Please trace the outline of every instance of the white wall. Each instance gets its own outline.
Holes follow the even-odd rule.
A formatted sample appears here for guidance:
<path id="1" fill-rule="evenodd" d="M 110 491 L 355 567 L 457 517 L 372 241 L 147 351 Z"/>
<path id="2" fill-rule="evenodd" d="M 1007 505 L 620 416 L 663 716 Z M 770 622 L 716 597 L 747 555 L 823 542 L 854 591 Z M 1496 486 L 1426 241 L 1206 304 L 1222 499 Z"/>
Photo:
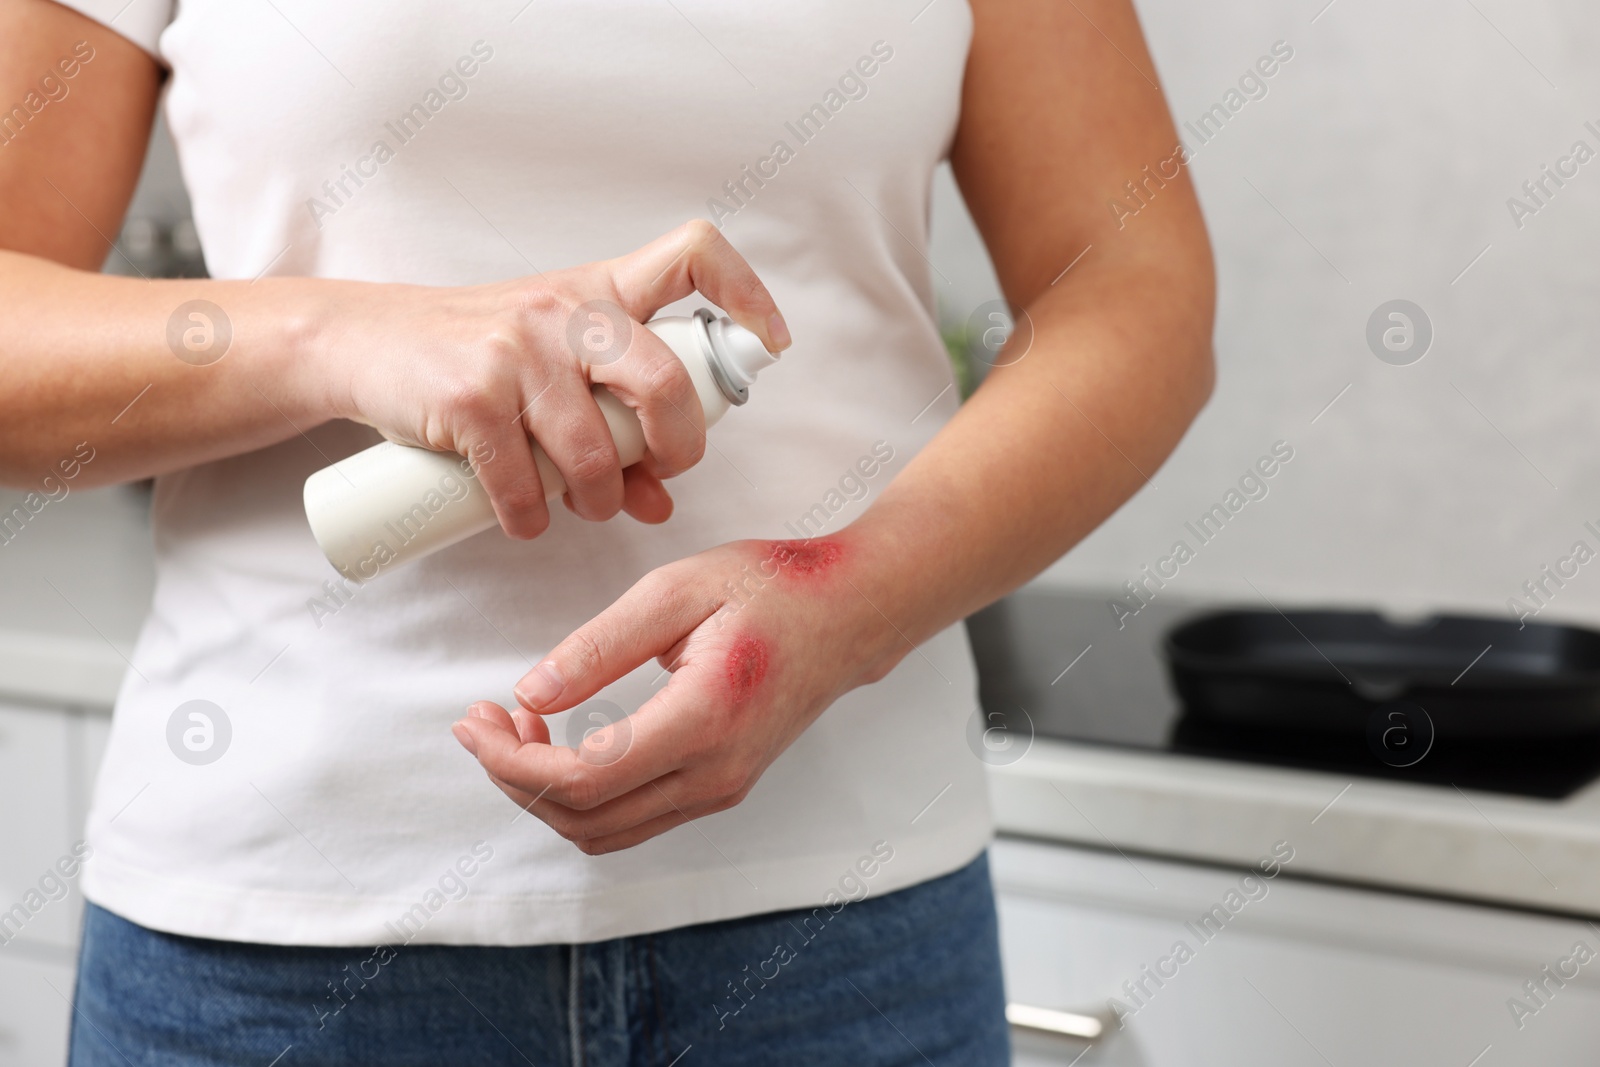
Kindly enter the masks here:
<path id="1" fill-rule="evenodd" d="M 1049 580 L 1084 587 L 1116 586 L 1160 555 L 1279 438 L 1293 444 L 1294 459 L 1169 586 L 1168 594 L 1259 600 L 1246 578 L 1273 600 L 1367 602 L 1408 610 L 1440 605 L 1504 613 L 1506 599 L 1582 537 L 1600 549 L 1581 524 L 1600 515 L 1600 421 L 1593 418 L 1600 381 L 1593 344 L 1600 335 L 1600 159 L 1588 165 L 1519 231 L 1505 201 L 1581 138 L 1600 152 L 1600 138 L 1582 127 L 1600 116 L 1600 11 L 1572 0 L 1531 4 L 1505 0 L 1337 0 L 1318 15 L 1325 0 L 1142 1 L 1138 5 L 1177 120 L 1197 119 L 1278 39 L 1295 55 L 1196 157 L 1192 166 L 1216 245 L 1220 282 L 1217 394 L 1171 461 L 1122 511 L 1051 571 Z M 936 209 L 937 261 L 952 281 L 946 301 L 956 320 L 995 291 L 979 245 L 947 180 Z M 1366 320 L 1378 305 L 1395 297 L 1416 301 L 1432 319 L 1436 337 L 1425 359 L 1403 368 L 1382 363 L 1366 347 Z M 1600 618 L 1599 561 L 1559 591 L 1545 617 Z M 1351 389 L 1312 425 L 1313 418 L 1348 384 Z"/>

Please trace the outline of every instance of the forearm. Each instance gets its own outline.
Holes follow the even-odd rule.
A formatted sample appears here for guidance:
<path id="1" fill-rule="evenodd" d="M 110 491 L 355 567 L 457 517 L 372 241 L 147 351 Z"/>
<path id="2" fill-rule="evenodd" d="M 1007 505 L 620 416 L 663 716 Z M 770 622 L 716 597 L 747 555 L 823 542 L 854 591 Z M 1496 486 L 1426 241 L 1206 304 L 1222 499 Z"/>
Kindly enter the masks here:
<path id="1" fill-rule="evenodd" d="M 1212 292 L 1208 256 L 1202 237 L 1196 254 L 1166 261 L 1083 262 L 1069 283 L 1048 288 L 1027 308 L 1035 332 L 1031 348 L 1021 360 L 997 368 L 950 422 L 843 536 L 856 560 L 852 580 L 907 640 L 919 642 L 1029 580 L 1086 536 L 1141 487 L 1168 455 L 1209 395 L 1212 378 L 1211 349 Z"/>
<path id="2" fill-rule="evenodd" d="M 86 441 L 97 457 L 80 475 L 84 483 L 104 484 L 143 477 L 274 444 L 327 420 L 334 412 L 333 400 L 315 369 L 319 310 L 330 299 L 329 283 L 303 279 L 264 279 L 253 283 L 209 280 L 144 280 L 113 277 L 68 268 L 33 256 L 0 251 L 0 373 L 7 386 L 0 394 L 0 483 L 29 486 Z M 178 310 L 195 299 L 211 302 L 225 315 L 192 320 Z M 177 350 L 169 343 L 169 325 L 176 318 Z"/>

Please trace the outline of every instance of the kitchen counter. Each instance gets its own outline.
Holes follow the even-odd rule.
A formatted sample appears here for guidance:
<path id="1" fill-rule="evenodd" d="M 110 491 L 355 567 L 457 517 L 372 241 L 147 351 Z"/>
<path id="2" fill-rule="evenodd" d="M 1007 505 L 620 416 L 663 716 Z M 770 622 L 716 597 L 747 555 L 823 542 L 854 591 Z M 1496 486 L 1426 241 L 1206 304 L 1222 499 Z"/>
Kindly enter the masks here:
<path id="1" fill-rule="evenodd" d="M 1600 916 L 1600 781 L 1561 801 L 1552 801 L 1176 755 L 1036 738 L 1024 757 L 1008 766 L 991 768 L 991 789 L 999 831 L 1123 852 L 1136 869 L 1142 853 L 1250 867 L 1280 840 L 1295 847 L 1292 874 L 1590 916 Z"/>

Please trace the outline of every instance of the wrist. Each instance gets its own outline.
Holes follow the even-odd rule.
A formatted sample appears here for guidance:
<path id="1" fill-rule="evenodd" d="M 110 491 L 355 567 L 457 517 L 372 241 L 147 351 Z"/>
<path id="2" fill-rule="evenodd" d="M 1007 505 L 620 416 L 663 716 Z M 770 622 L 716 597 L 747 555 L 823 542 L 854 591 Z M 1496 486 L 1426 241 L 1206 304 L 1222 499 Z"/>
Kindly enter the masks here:
<path id="1" fill-rule="evenodd" d="M 873 665 L 868 672 L 876 679 L 889 671 L 916 648 L 960 618 L 944 602 L 944 569 L 923 540 L 923 533 L 874 509 L 833 536 L 841 549 L 840 579 L 844 586 L 843 594 L 853 600 L 856 640 Z"/>
<path id="2" fill-rule="evenodd" d="M 258 293 L 255 308 L 259 320 L 260 354 L 270 379 L 282 392 L 273 396 L 287 415 L 303 429 L 335 419 L 358 417 L 352 398 L 352 356 L 355 350 L 348 338 L 341 340 L 337 326 L 341 310 L 352 302 L 341 299 L 338 290 L 349 283 L 303 278 L 261 279 L 251 287 Z"/>

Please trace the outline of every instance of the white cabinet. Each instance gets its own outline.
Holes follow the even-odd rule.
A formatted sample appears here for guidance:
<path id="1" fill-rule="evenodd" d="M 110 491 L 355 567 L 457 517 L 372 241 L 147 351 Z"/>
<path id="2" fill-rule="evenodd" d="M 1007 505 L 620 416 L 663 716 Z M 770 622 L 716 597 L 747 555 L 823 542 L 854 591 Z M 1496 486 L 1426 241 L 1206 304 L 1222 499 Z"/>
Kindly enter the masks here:
<path id="1" fill-rule="evenodd" d="M 33 958 L 17 951 L 17 945 L 0 949 L 0 1067 L 55 1067 L 65 1062 L 74 972 L 70 955 L 55 961 Z"/>
<path id="2" fill-rule="evenodd" d="M 1073 1064 L 1089 1067 L 1402 1067 L 1431 1063 L 1478 1067 L 1541 1066 L 1594 1062 L 1600 1048 L 1600 929 L 1583 921 L 1295 880 L 1292 860 L 1278 877 L 1241 884 L 1243 872 L 1015 839 L 1002 839 L 991 852 L 999 902 L 1009 1001 L 1082 1014 L 1105 1012 L 1112 996 L 1132 1011 L 1097 1044 L 1019 1038 L 1017 1067 Z M 1519 1020 L 1512 1015 L 1512 997 L 1529 1008 Z M 1529 980 L 1544 983 L 1538 1000 L 1523 985 Z"/>
<path id="3" fill-rule="evenodd" d="M 73 820 L 69 722 L 66 713 L 0 704 L 0 811 L 7 816 L 0 823 L 0 940 L 16 939 L 65 947 L 75 944 L 76 933 L 69 907 L 61 899 L 53 900 L 67 885 L 55 867 L 64 856 L 73 861 L 72 846 L 82 833 L 81 823 Z"/>
<path id="4" fill-rule="evenodd" d="M 0 1067 L 44 1067 L 64 1063 L 83 901 L 73 850 L 82 837 L 89 796 L 110 725 L 106 717 L 73 710 L 34 708 L 0 702 L 0 811 L 5 817 L 0 820 Z M 62 877 L 63 859 L 69 860 L 70 877 Z"/>

